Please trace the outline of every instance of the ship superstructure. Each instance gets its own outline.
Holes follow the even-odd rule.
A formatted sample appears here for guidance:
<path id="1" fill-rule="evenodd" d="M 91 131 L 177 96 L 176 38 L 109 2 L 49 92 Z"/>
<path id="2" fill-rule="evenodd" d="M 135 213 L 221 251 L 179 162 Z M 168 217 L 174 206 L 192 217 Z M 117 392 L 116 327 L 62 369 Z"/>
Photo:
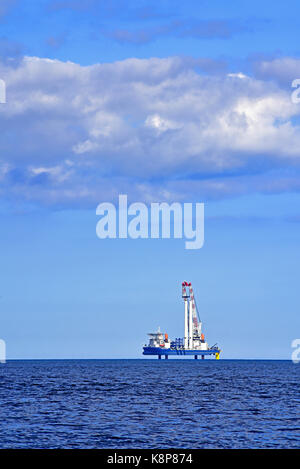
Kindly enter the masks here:
<path id="1" fill-rule="evenodd" d="M 220 351 L 216 343 L 213 347 L 209 347 L 202 331 L 202 324 L 197 307 L 193 289 L 191 283 L 184 281 L 182 284 L 182 297 L 184 301 L 184 337 L 170 341 L 167 334 L 162 333 L 159 328 L 157 332 L 148 334 L 149 338 L 149 343 L 143 347 L 143 355 L 157 355 L 160 360 L 163 354 L 167 360 L 169 355 L 193 355 L 196 360 L 200 354 L 203 360 L 206 355 L 215 355 L 216 359 L 219 359 Z"/>

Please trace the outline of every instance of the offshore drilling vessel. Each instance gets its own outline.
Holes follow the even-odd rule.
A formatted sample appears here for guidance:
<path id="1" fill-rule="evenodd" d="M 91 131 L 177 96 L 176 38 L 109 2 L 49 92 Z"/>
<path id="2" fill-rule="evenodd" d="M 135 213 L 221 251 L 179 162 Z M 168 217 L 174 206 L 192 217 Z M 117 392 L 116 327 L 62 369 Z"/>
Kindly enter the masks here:
<path id="1" fill-rule="evenodd" d="M 215 355 L 215 359 L 219 359 L 221 350 L 218 347 L 216 343 L 213 347 L 209 347 L 202 332 L 202 325 L 197 308 L 193 290 L 191 282 L 182 282 L 182 297 L 184 300 L 184 338 L 177 338 L 173 341 L 169 341 L 168 334 L 164 334 L 159 330 L 155 333 L 149 333 L 149 343 L 143 347 L 143 355 L 157 355 L 159 360 L 164 355 L 167 360 L 169 355 L 194 355 L 194 359 L 198 359 L 199 354 L 203 360 L 206 355 Z"/>

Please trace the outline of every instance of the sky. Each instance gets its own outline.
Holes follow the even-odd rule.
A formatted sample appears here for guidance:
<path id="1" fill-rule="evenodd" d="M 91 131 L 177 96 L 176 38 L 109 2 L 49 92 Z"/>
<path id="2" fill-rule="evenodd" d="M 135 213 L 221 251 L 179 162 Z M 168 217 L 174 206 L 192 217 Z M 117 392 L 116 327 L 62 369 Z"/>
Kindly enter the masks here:
<path id="1" fill-rule="evenodd" d="M 300 104 L 292 100 L 292 81 L 300 77 L 299 2 L 217 1 L 159 1 L 0 0 L 0 79 L 6 83 L 6 103 L 0 103 L 0 254 L 2 261 L 0 289 L 0 338 L 6 340 L 7 358 L 139 358 L 148 333 L 160 327 L 172 337 L 183 337 L 183 302 L 181 298 L 181 281 L 192 281 L 206 337 L 210 345 L 217 342 L 222 350 L 221 358 L 291 359 L 291 342 L 300 336 L 299 303 L 298 297 L 300 213 Z M 103 202 L 117 203 L 119 194 L 127 194 L 129 202 L 205 203 L 205 243 L 200 250 L 186 250 L 182 239 L 99 239 L 96 235 L 96 207 Z"/>

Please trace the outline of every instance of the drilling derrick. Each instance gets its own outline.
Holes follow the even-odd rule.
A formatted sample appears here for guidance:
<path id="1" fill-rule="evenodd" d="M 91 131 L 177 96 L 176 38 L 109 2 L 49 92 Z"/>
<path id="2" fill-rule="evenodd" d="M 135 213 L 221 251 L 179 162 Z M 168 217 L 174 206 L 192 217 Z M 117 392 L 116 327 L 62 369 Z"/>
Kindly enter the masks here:
<path id="1" fill-rule="evenodd" d="M 202 359 L 204 359 L 206 355 L 214 355 L 219 360 L 220 350 L 215 343 L 214 347 L 209 347 L 202 332 L 202 323 L 199 314 L 192 285 L 191 282 L 184 281 L 182 284 L 182 297 L 184 301 L 184 337 L 169 341 L 168 334 L 164 334 L 159 330 L 155 333 L 149 333 L 149 343 L 143 347 L 143 355 L 157 355 L 159 360 L 163 354 L 167 359 L 169 355 L 193 355 L 196 360 L 200 354 Z"/>

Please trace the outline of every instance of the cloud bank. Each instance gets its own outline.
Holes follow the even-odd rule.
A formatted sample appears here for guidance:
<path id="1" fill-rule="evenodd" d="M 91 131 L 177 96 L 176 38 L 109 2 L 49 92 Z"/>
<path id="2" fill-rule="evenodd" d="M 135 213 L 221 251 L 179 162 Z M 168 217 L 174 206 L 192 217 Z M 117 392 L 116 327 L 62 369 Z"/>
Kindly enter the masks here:
<path id="1" fill-rule="evenodd" d="M 174 57 L 170 58 L 132 59 L 84 67 L 73 63 L 25 56 L 18 65 L 11 66 L 3 62 L 0 66 L 0 77 L 5 79 L 7 87 L 7 103 L 0 106 L 1 139 L 0 144 L 0 196 L 11 201 L 26 201 L 51 206 L 94 206 L 101 201 L 115 199 L 119 193 L 128 193 L 130 198 L 150 202 L 158 200 L 199 200 L 224 197 L 257 191 L 266 192 L 299 191 L 300 187 L 298 173 L 300 162 L 300 127 L 297 123 L 300 107 L 291 102 L 290 91 L 281 87 L 277 80 L 270 80 L 272 64 L 262 66 L 260 76 L 252 77 L 241 74 L 220 73 L 218 65 L 204 59 Z"/>

